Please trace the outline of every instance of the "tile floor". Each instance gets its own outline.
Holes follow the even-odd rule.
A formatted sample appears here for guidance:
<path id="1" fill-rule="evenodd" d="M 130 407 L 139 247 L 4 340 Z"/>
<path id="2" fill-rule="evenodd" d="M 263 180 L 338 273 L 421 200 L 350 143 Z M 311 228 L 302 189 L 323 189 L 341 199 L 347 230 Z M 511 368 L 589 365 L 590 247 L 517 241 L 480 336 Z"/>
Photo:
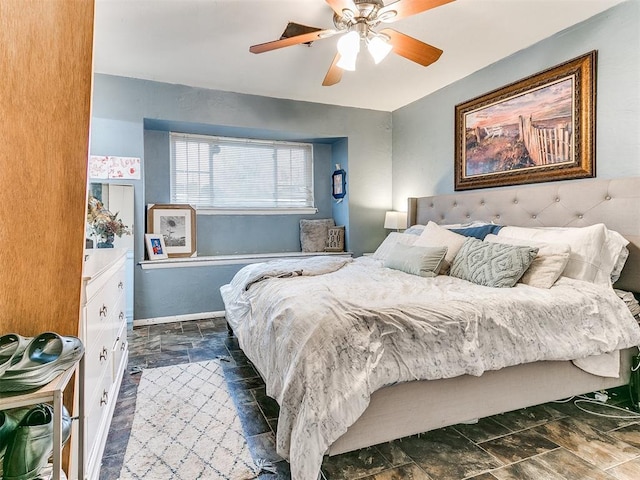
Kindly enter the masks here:
<path id="1" fill-rule="evenodd" d="M 552 403 L 482 419 L 477 424 L 453 426 L 354 452 L 325 459 L 322 469 L 327 480 L 345 479 L 374 480 L 610 480 L 640 480 L 640 420 L 614 419 L 585 413 L 570 403 Z M 229 335 L 223 318 L 158 325 L 134 329 L 130 334 L 130 354 L 103 460 L 100 480 L 113 480 L 118 478 L 127 443 L 134 412 L 139 373 L 135 373 L 136 367 L 149 368 L 225 357 L 224 368 L 254 458 L 264 458 L 275 463 L 278 474 L 261 474 L 261 480 L 290 479 L 288 464 L 277 456 L 274 445 L 278 411 L 277 403 L 266 396 L 264 384 L 239 348 L 236 338 Z M 625 388 L 611 391 L 615 402 L 623 406 L 627 401 Z"/>

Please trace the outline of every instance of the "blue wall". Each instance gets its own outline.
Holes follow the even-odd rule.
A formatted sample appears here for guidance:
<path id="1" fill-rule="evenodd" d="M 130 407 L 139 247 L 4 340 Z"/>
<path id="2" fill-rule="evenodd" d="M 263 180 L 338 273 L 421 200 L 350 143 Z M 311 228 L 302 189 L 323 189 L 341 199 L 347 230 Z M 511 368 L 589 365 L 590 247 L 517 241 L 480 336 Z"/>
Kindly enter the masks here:
<path id="1" fill-rule="evenodd" d="M 454 113 L 455 105 L 574 58 L 597 49 L 596 154 L 596 172 L 598 178 L 611 178 L 640 175 L 640 58 L 640 1 L 634 0 L 619 5 L 498 62 L 405 107 L 393 112 L 393 205 L 397 210 L 405 206 L 407 197 L 452 193 L 454 189 Z"/>
<path id="2" fill-rule="evenodd" d="M 135 258 L 140 261 L 144 256 L 145 204 L 168 201 L 168 176 L 169 148 L 167 131 L 173 128 L 194 133 L 248 136 L 313 142 L 316 159 L 315 183 L 318 214 L 305 218 L 325 218 L 333 216 L 339 224 L 345 224 L 348 230 L 347 247 L 356 254 L 374 250 L 387 233 L 382 227 L 385 211 L 391 208 L 391 113 L 223 92 L 121 77 L 97 74 L 94 78 L 94 90 L 91 141 L 91 154 L 141 157 L 143 180 L 130 182 L 136 186 Z M 144 270 L 137 266 L 135 272 L 135 297 L 134 318 L 139 319 L 224 310 L 218 290 L 241 266 L 187 268 Z M 299 251 L 299 216 L 198 216 L 198 251 L 202 255 L 219 253 Z M 336 162 L 347 170 L 347 198 L 339 205 L 330 198 L 330 176 Z"/>

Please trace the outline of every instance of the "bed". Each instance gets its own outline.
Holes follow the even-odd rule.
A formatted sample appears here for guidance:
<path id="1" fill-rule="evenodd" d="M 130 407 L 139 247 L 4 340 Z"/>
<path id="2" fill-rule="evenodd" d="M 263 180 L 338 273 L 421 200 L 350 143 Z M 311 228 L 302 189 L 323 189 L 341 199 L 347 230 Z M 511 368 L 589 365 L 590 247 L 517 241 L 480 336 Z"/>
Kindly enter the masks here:
<path id="1" fill-rule="evenodd" d="M 221 288 L 228 320 L 243 349 L 267 383 L 267 393 L 281 404 L 277 444 L 279 453 L 291 463 L 293 480 L 316 478 L 323 454 L 333 455 L 438 428 L 575 395 L 629 383 L 630 359 L 640 339 L 640 328 L 612 288 L 561 277 L 549 291 L 519 284 L 516 288 L 491 289 L 445 275 L 420 280 L 420 288 L 447 301 L 444 313 L 433 312 L 432 305 L 416 305 L 414 297 L 400 297 L 407 289 L 416 297 L 425 295 L 408 273 L 379 265 L 380 259 L 309 259 L 301 263 L 259 264 L 243 268 L 230 284 Z M 640 179 L 589 180 L 409 199 L 410 225 L 459 224 L 481 221 L 514 227 L 594 227 L 601 224 L 627 238 L 628 257 L 614 287 L 633 292 L 640 292 Z M 538 324 L 542 330 L 550 328 L 550 322 L 566 323 L 568 316 L 554 297 L 572 298 L 568 311 L 582 308 L 589 340 L 577 341 L 574 332 L 561 341 L 568 351 L 549 353 L 549 360 L 511 347 L 510 331 L 527 330 L 527 343 L 535 343 L 541 332 L 522 326 Z M 493 290 L 523 303 L 516 311 L 538 308 L 530 298 L 538 296 L 542 299 L 536 322 L 521 317 L 510 306 L 491 319 L 493 331 L 474 330 L 494 307 Z M 572 361 L 584 357 L 608 364 L 606 376 L 589 373 Z M 388 295 L 402 302 L 392 306 L 382 293 L 374 293 L 374 284 L 389 289 Z M 453 342 L 454 349 L 441 349 L 439 340 L 425 348 L 429 336 Z M 486 342 L 500 356 L 477 352 L 477 346 Z M 310 365 L 313 358 L 322 358 L 324 374 Z M 421 317 L 445 319 L 444 323 L 418 322 Z M 502 325 L 511 310 L 514 321 L 507 329 Z M 463 296 L 476 290 L 479 298 L 470 302 Z M 339 347 L 328 343 L 333 336 L 342 335 Z M 452 363 L 444 362 L 433 353 L 440 352 Z M 365 353 L 364 357 L 355 356 L 356 349 Z M 336 377 L 326 381 L 327 372 Z"/>

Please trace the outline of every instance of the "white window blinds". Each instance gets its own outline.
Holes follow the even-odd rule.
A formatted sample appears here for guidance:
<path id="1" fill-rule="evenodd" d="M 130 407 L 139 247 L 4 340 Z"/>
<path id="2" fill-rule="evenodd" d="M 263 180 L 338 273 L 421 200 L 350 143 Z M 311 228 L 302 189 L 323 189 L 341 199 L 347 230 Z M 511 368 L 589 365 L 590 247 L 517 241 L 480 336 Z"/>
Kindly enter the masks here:
<path id="1" fill-rule="evenodd" d="M 187 203 L 202 207 L 226 209 L 269 209 L 314 208 L 313 179 L 313 152 L 311 144 L 196 135 L 171 133 L 171 198 L 173 203 Z"/>

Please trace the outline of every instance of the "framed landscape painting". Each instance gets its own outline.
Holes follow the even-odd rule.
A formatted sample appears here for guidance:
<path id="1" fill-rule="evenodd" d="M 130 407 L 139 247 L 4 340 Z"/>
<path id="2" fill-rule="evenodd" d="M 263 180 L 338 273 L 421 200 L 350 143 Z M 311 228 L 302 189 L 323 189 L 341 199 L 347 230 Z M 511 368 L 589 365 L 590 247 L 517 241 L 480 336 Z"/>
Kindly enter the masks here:
<path id="1" fill-rule="evenodd" d="M 595 177 L 595 84 L 596 50 L 592 52 L 455 106 L 455 190 L 461 190 L 589 177 Z"/>

